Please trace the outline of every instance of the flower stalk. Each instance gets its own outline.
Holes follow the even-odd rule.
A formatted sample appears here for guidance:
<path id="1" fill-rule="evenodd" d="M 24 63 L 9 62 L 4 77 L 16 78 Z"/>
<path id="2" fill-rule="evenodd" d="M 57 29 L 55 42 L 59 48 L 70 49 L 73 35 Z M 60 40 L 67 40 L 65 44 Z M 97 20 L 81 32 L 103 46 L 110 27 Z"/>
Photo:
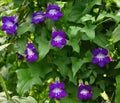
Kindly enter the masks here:
<path id="1" fill-rule="evenodd" d="M 1 85 L 2 87 L 5 92 L 7 99 L 10 100 L 10 96 L 7 89 L 5 82 L 2 76 L 1 71 L 0 73 L 0 79 Z"/>

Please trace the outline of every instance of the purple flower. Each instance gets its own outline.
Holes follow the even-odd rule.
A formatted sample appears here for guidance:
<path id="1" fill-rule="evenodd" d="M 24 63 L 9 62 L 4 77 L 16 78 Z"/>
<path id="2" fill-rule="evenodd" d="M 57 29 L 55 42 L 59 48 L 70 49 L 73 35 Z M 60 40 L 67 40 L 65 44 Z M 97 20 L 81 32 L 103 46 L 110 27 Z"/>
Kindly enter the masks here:
<path id="1" fill-rule="evenodd" d="M 32 63 L 33 62 L 38 59 L 38 55 L 36 53 L 36 49 L 33 44 L 34 43 L 29 42 L 27 45 L 27 48 L 24 52 L 24 53 L 26 56 L 26 60 Z"/>
<path id="2" fill-rule="evenodd" d="M 49 88 L 50 90 L 49 97 L 52 98 L 59 100 L 60 99 L 65 97 L 66 96 L 66 92 L 64 90 L 64 84 L 61 82 L 57 81 L 54 83 L 50 84 Z"/>
<path id="3" fill-rule="evenodd" d="M 85 85 L 81 83 L 78 88 L 78 98 L 83 100 L 90 99 L 92 98 L 91 87 L 92 86 L 86 85 Z"/>
<path id="4" fill-rule="evenodd" d="M 45 13 L 43 12 L 35 12 L 33 13 L 32 14 L 33 18 L 32 19 L 32 23 L 37 24 L 43 21 L 44 21 L 45 17 Z"/>
<path id="5" fill-rule="evenodd" d="M 17 53 L 18 58 L 19 60 L 23 60 L 24 58 L 21 54 Z"/>
<path id="6" fill-rule="evenodd" d="M 3 24 L 1 29 L 4 31 L 6 31 L 6 33 L 12 35 L 10 34 L 15 34 L 16 33 L 18 24 L 17 23 L 17 17 L 15 16 L 3 16 L 2 18 L 2 22 Z"/>
<path id="7" fill-rule="evenodd" d="M 98 64 L 100 67 L 104 67 L 104 65 L 109 63 L 110 61 L 110 59 L 108 55 L 108 50 L 103 48 L 96 48 L 98 49 L 94 49 L 92 53 L 94 57 L 92 59 L 92 63 L 94 64 Z"/>
<path id="8" fill-rule="evenodd" d="M 55 21 L 56 21 L 63 16 L 62 12 L 60 11 L 60 7 L 57 5 L 55 5 L 49 4 L 46 10 L 46 17 L 51 19 Z"/>
<path id="9" fill-rule="evenodd" d="M 62 45 L 66 45 L 67 41 L 66 40 L 66 34 L 63 30 L 57 31 L 54 29 L 52 32 L 52 36 L 51 45 L 54 46 L 59 47 L 57 48 L 62 48 L 64 46 Z"/>

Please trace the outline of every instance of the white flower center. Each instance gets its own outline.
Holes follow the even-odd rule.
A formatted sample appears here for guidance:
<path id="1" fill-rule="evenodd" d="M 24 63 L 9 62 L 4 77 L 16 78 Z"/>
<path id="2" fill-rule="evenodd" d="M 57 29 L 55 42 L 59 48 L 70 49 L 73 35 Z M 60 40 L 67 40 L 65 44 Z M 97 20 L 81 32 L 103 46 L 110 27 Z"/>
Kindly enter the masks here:
<path id="1" fill-rule="evenodd" d="M 61 36 L 57 36 L 53 39 L 57 42 L 61 42 L 62 38 Z"/>
<path id="2" fill-rule="evenodd" d="M 7 27 L 12 27 L 14 24 L 12 22 L 8 22 L 6 23 Z"/>
<path id="3" fill-rule="evenodd" d="M 53 92 L 56 93 L 56 94 L 61 92 L 61 89 L 60 88 L 57 88 L 53 89 Z"/>
<path id="4" fill-rule="evenodd" d="M 42 15 L 38 15 L 33 18 L 38 19 L 40 19 L 44 17 Z"/>
<path id="5" fill-rule="evenodd" d="M 28 52 L 28 56 L 30 56 L 30 57 L 34 55 L 34 53 L 31 49 L 27 48 Z"/>
<path id="6" fill-rule="evenodd" d="M 53 9 L 51 10 L 49 10 L 49 14 L 53 15 L 57 14 L 57 10 Z"/>
<path id="7" fill-rule="evenodd" d="M 99 53 L 96 57 L 99 59 L 103 59 L 105 56 L 105 55 L 100 53 L 100 55 Z"/>
<path id="8" fill-rule="evenodd" d="M 89 92 L 88 90 L 84 89 L 79 93 L 86 96 Z"/>

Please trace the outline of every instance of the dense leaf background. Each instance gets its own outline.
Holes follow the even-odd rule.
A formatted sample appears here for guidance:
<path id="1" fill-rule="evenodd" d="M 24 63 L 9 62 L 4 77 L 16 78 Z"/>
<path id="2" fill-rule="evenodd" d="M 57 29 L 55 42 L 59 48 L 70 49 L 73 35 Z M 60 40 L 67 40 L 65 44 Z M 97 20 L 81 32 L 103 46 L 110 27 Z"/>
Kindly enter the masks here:
<path id="1" fill-rule="evenodd" d="M 65 88 L 67 95 L 65 98 L 60 100 L 60 103 L 104 103 L 106 102 L 105 98 L 106 94 L 109 98 L 110 103 L 119 103 L 120 99 L 120 62 L 120 0 L 0 0 L 0 22 L 2 17 L 3 16 L 11 16 L 16 15 L 19 20 L 19 25 L 17 31 L 17 35 L 8 35 L 0 29 L 0 67 L 1 73 L 4 79 L 8 89 L 12 94 L 11 94 L 13 102 L 18 103 L 36 103 L 48 103 L 44 101 L 49 101 L 50 103 L 54 103 L 56 102 L 48 97 L 50 83 L 54 82 L 55 78 L 59 77 L 61 81 L 65 83 Z M 49 3 L 59 5 L 64 16 L 56 22 L 46 18 L 45 21 L 36 25 L 31 23 L 32 16 L 32 12 L 37 11 L 44 11 Z M 111 63 L 108 64 L 101 68 L 97 65 L 92 64 L 92 50 L 95 48 L 105 48 L 109 50 L 109 55 L 112 59 Z M 67 37 L 67 44 L 61 49 L 59 49 L 50 45 L 52 28 L 54 27 L 58 30 L 65 30 Z M 37 54 L 39 55 L 39 59 L 33 63 L 30 63 L 25 60 L 21 61 L 17 59 L 17 53 L 22 54 L 25 58 L 24 50 L 26 49 L 26 45 L 28 41 L 32 41 L 37 49 Z M 77 98 L 78 89 L 79 81 L 81 80 L 85 82 L 92 86 L 92 90 L 93 98 L 87 101 L 83 101 Z M 3 103 L 7 101 L 3 95 L 0 95 L 0 98 L 4 99 Z M 102 96 L 100 95 L 105 91 L 107 93 Z M 2 86 L 0 88 L 1 93 L 3 91 Z M 2 21 L 0 23 L 0 28 L 2 25 Z"/>

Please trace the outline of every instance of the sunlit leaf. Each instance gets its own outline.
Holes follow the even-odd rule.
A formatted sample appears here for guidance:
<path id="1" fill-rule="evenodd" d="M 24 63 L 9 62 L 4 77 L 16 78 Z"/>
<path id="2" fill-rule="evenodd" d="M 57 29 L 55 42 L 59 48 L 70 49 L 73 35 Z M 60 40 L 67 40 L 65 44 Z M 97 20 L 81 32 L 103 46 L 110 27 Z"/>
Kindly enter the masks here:
<path id="1" fill-rule="evenodd" d="M 16 103 L 37 103 L 37 102 L 34 98 L 30 96 L 26 97 L 23 97 L 21 98 L 17 96 L 13 96 L 12 98 L 15 102 Z"/>
<path id="2" fill-rule="evenodd" d="M 6 44 L 0 46 L 0 51 L 1 51 L 10 45 L 10 43 Z"/>
<path id="3" fill-rule="evenodd" d="M 87 25 L 83 28 L 81 28 L 81 32 L 85 32 L 87 36 L 91 39 L 94 39 L 95 37 L 95 31 L 96 25 L 92 25 L 90 24 L 88 25 Z"/>

